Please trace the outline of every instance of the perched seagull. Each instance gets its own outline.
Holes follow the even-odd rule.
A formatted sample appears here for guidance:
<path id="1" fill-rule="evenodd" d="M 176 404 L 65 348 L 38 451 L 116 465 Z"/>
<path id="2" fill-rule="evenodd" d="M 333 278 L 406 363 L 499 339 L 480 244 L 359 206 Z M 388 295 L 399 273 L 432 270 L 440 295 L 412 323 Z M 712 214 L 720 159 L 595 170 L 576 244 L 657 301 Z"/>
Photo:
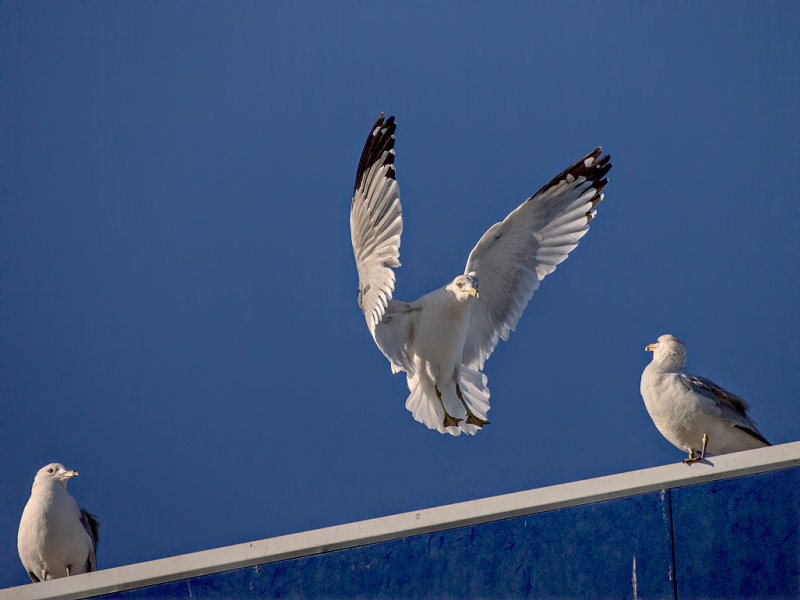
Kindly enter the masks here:
<path id="1" fill-rule="evenodd" d="M 594 206 L 602 200 L 607 174 L 612 165 L 599 148 L 580 159 L 520 205 L 502 221 L 489 228 L 470 253 L 464 274 L 456 276 L 450 283 L 409 303 L 393 299 L 395 276 L 392 268 L 399 267 L 399 250 L 403 226 L 401 205 L 394 167 L 395 119 L 381 114 L 368 135 L 357 170 L 350 217 L 351 236 L 359 279 L 359 303 L 370 331 L 378 347 L 390 361 L 392 373 L 405 371 L 410 392 L 405 405 L 417 421 L 444 434 L 459 435 L 462 431 L 473 435 L 487 423 L 490 395 L 482 368 L 500 339 L 507 340 L 542 279 L 554 271 L 587 232 L 589 222 L 595 215 Z"/>
<path id="2" fill-rule="evenodd" d="M 689 455 L 683 462 L 688 464 L 702 460 L 706 454 L 722 454 L 758 448 L 770 445 L 747 414 L 749 406 L 745 400 L 723 389 L 710 380 L 683 372 L 686 361 L 686 348 L 682 341 L 671 335 L 660 335 L 657 342 L 646 346 L 645 351 L 653 351 L 653 359 L 643 371 L 640 389 L 647 410 L 657 428 L 665 438 L 679 449 L 688 451 Z"/>
<path id="3" fill-rule="evenodd" d="M 99 524 L 96 517 L 80 507 L 66 489 L 66 484 L 71 477 L 79 475 L 76 471 L 67 469 L 59 463 L 51 463 L 38 471 L 33 483 L 31 495 L 23 511 L 18 532 L 18 550 L 20 558 L 32 581 L 38 582 L 97 570 L 96 554 Z"/>

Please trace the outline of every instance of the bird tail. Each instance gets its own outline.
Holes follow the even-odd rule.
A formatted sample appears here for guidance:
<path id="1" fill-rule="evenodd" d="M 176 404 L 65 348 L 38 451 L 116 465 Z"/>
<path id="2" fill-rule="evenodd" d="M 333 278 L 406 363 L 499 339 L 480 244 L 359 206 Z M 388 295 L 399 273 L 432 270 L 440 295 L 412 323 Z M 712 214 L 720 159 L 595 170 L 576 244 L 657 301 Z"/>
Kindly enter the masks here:
<path id="1" fill-rule="evenodd" d="M 466 422 L 467 414 L 465 409 L 458 397 L 454 381 L 440 388 L 441 399 L 449 415 L 462 420 L 455 426 L 444 427 L 444 413 L 436 393 L 433 381 L 422 370 L 408 374 L 407 381 L 410 392 L 405 405 L 412 414 L 415 420 L 434 430 L 456 436 L 463 432 L 474 435 L 481 427 Z M 475 417 L 485 420 L 489 409 L 489 391 L 486 386 L 487 377 L 479 371 L 463 366 L 461 374 L 460 389 L 465 402 Z"/>
<path id="2" fill-rule="evenodd" d="M 462 396 L 472 412 L 478 418 L 486 420 L 490 406 L 490 392 L 487 386 L 488 378 L 481 371 L 462 365 L 460 387 L 462 392 Z"/>

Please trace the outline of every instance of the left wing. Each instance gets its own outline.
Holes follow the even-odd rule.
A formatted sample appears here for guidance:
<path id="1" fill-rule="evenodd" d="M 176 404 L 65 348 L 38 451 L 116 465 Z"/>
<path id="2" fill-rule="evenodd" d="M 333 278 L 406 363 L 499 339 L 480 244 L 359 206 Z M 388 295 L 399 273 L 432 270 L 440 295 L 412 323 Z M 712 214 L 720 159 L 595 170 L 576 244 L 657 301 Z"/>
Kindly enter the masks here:
<path id="1" fill-rule="evenodd" d="M 588 230 L 588 223 L 595 216 L 594 206 L 603 199 L 602 190 L 608 182 L 604 177 L 612 166 L 609 155 L 601 156 L 601 148 L 597 148 L 564 171 L 518 207 L 501 222 L 494 225 L 485 233 L 470 254 L 464 273 L 477 275 L 480 297 L 473 302 L 470 323 L 462 359 L 463 364 L 480 370 L 500 339 L 507 340 L 510 332 L 514 330 L 528 302 L 544 277 L 554 271 Z"/>
<path id="2" fill-rule="evenodd" d="M 721 418 L 727 421 L 732 425 L 761 441 L 767 445 L 771 445 L 758 430 L 756 424 L 747 414 L 749 406 L 745 400 L 719 386 L 710 380 L 699 376 L 679 372 L 679 380 L 689 389 L 714 401 L 719 409 Z"/>

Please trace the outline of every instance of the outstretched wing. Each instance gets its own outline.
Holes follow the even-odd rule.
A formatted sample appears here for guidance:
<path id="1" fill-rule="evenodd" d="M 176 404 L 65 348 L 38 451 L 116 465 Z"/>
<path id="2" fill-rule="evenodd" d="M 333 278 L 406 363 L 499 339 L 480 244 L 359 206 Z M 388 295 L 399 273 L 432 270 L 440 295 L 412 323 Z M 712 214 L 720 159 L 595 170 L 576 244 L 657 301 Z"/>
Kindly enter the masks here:
<path id="1" fill-rule="evenodd" d="M 99 531 L 100 525 L 96 516 L 81 508 L 81 522 L 87 532 L 92 540 L 93 546 L 90 552 L 87 565 L 86 566 L 86 571 L 89 572 L 97 570 L 96 555 L 96 551 L 99 541 Z"/>
<path id="2" fill-rule="evenodd" d="M 394 290 L 395 276 L 392 269 L 400 266 L 399 253 L 403 223 L 398 183 L 395 178 L 394 159 L 395 128 L 396 124 L 393 115 L 384 121 L 382 112 L 367 138 L 358 167 L 350 215 L 351 237 L 359 278 L 359 305 L 364 313 L 370 332 L 375 336 L 375 327 L 382 319 Z"/>
<path id="3" fill-rule="evenodd" d="M 470 254 L 465 273 L 477 275 L 480 297 L 472 304 L 470 325 L 461 362 L 469 367 L 481 369 L 500 339 L 507 340 L 510 332 L 514 330 L 528 302 L 544 277 L 554 271 L 588 230 L 588 224 L 595 214 L 592 208 L 603 199 L 602 190 L 608 182 L 604 177 L 612 166 L 609 155 L 601 156 L 601 148 L 597 148 L 556 177 L 507 216 L 503 221 L 492 226 L 482 237 Z"/>
<path id="4" fill-rule="evenodd" d="M 755 423 L 747 414 L 749 406 L 745 400 L 717 385 L 711 380 L 695 375 L 680 373 L 678 376 L 680 381 L 693 392 L 700 394 L 714 401 L 719 409 L 721 418 L 727 421 L 735 427 L 747 433 L 767 445 L 771 445 L 758 430 Z"/>

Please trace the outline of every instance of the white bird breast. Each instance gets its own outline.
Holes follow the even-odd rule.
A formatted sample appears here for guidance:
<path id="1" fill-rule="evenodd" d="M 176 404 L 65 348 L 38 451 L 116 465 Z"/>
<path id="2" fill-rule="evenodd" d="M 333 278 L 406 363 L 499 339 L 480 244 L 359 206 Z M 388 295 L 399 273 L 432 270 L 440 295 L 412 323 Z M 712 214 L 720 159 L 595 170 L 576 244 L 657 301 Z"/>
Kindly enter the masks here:
<path id="1" fill-rule="evenodd" d="M 469 327 L 471 302 L 472 298 L 465 302 L 460 301 L 450 292 L 440 289 L 421 297 L 415 304 L 421 308 L 415 314 L 417 321 L 414 325 L 414 330 L 417 334 L 413 341 L 410 349 L 416 358 L 422 359 L 425 369 L 437 385 L 441 382 L 450 381 L 460 366 L 464 345 Z"/>

